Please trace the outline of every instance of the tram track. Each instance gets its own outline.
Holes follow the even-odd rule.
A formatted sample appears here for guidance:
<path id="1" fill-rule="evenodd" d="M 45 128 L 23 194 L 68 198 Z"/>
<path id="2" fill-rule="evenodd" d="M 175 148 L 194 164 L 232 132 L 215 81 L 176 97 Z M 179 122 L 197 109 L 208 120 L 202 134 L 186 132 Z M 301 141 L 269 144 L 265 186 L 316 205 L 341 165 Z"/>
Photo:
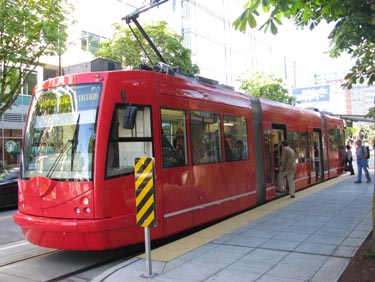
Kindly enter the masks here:
<path id="1" fill-rule="evenodd" d="M 31 244 L 26 241 L 22 240 L 23 241 L 19 241 L 6 244 L 0 245 L 0 268 L 20 262 L 33 258 L 44 255 L 50 253 L 57 252 L 60 250 L 42 248 L 35 246 Z"/>
<path id="2" fill-rule="evenodd" d="M 52 251 L 48 251 L 41 253 L 37 254 L 22 258 L 15 259 L 5 262 L 6 263 L 2 262 L 0 264 L 0 270 L 3 267 L 7 266 L 21 262 L 26 261 L 30 259 L 37 258 L 37 257 L 45 255 L 51 253 L 58 252 L 61 250 L 56 250 Z M 2 257 L 1 259 L 3 259 Z"/>
<path id="3" fill-rule="evenodd" d="M 103 267 L 108 264 L 120 262 L 138 255 L 144 251 L 140 245 L 132 246 L 113 250 L 101 251 L 71 251 L 52 249 L 44 249 L 40 247 L 32 245 L 26 242 L 16 242 L 16 243 L 0 246 L 0 281 L 12 281 L 22 279 L 22 281 L 39 282 L 66 281 L 72 277 L 76 277 L 83 273 L 87 273 L 93 270 L 92 279 L 95 275 L 95 269 Z"/>
<path id="4" fill-rule="evenodd" d="M 78 276 L 83 273 L 85 273 L 96 269 L 117 261 L 121 262 L 125 260 L 129 259 L 135 256 L 136 255 L 130 255 L 128 256 L 123 257 L 116 259 L 111 259 L 100 262 L 80 269 L 67 273 L 62 274 L 62 275 L 52 278 L 48 280 L 44 280 L 43 282 L 60 282 L 73 277 Z M 89 277 L 91 278 L 90 280 L 94 278 L 95 277 Z"/>

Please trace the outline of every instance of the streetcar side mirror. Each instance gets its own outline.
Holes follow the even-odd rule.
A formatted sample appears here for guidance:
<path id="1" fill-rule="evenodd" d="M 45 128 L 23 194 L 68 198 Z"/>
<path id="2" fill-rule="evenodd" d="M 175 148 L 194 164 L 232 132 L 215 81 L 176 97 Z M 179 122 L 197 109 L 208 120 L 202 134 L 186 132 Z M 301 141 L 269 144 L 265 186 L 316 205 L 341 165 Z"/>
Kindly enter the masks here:
<path id="1" fill-rule="evenodd" d="M 137 107 L 135 106 L 128 105 L 125 110 L 123 124 L 123 128 L 126 129 L 134 129 L 135 124 L 136 120 L 137 111 Z"/>

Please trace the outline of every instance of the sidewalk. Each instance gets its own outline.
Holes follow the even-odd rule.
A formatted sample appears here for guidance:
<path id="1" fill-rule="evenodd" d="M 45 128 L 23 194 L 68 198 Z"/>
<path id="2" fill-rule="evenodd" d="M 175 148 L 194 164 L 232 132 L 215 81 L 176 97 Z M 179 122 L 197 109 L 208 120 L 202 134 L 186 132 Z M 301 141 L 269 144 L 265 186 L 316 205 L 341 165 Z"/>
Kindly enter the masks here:
<path id="1" fill-rule="evenodd" d="M 357 177 L 345 175 L 297 193 L 295 199 L 285 197 L 246 212 L 162 247 L 151 251 L 152 261 L 151 265 L 154 276 L 148 278 L 148 268 L 144 256 L 133 258 L 103 272 L 92 281 L 97 282 L 136 282 L 140 281 L 167 282 L 218 281 L 222 282 L 253 281 L 262 282 L 337 281 L 356 251 L 372 230 L 372 198 L 374 183 L 353 184 Z M 371 169 L 371 176 L 374 181 L 373 170 Z"/>

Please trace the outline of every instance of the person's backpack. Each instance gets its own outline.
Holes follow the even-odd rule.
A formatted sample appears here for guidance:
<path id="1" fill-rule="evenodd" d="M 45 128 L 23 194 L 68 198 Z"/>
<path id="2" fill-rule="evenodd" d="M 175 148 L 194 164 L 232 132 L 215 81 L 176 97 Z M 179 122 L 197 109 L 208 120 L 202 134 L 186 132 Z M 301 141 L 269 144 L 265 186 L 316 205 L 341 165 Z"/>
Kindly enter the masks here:
<path id="1" fill-rule="evenodd" d="M 370 158 L 370 151 L 368 146 L 362 146 L 363 153 L 365 154 L 367 160 L 368 159 Z"/>

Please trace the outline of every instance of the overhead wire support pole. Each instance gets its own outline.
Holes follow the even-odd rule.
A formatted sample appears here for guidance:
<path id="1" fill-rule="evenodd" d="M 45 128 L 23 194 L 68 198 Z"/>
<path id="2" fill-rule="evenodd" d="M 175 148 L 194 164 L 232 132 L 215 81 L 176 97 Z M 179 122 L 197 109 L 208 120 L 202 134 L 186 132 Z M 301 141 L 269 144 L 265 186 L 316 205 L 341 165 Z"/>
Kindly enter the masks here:
<path id="1" fill-rule="evenodd" d="M 164 0 L 160 1 L 156 0 L 151 0 L 149 5 L 147 5 L 138 9 L 132 13 L 121 19 L 125 20 L 128 25 L 130 22 L 134 22 L 138 29 L 150 45 L 151 47 L 159 58 L 163 63 L 168 64 L 168 63 L 159 51 L 151 39 L 144 30 L 137 20 L 137 17 L 142 13 L 154 7 L 164 3 L 168 1 L 169 0 Z"/>

